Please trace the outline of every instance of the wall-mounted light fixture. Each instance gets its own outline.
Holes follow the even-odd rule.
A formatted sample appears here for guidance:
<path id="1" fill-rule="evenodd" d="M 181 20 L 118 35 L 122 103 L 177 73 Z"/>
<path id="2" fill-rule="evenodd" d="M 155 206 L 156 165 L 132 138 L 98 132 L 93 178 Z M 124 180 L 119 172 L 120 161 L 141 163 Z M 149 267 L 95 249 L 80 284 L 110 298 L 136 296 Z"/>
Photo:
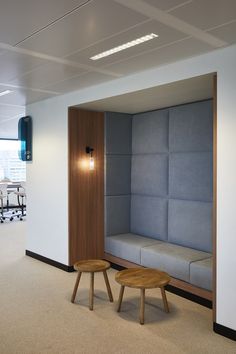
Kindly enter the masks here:
<path id="1" fill-rule="evenodd" d="M 95 166 L 93 154 L 94 149 L 88 146 L 86 146 L 86 153 L 89 154 L 90 154 L 89 161 L 89 170 L 94 170 L 94 166 Z"/>

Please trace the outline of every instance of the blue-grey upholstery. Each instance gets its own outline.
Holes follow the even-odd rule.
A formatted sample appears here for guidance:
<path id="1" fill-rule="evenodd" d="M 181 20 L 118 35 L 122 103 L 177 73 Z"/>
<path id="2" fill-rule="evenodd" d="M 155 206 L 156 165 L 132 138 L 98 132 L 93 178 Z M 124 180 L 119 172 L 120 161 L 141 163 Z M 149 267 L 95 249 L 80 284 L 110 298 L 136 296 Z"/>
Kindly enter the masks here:
<path id="1" fill-rule="evenodd" d="M 168 109 L 155 111 L 138 114 L 133 115 L 132 132 L 132 154 L 141 154 L 146 153 L 148 154 L 153 153 L 157 153 L 168 152 Z"/>
<path id="2" fill-rule="evenodd" d="M 212 235 L 212 203 L 199 202 L 182 200 L 169 200 L 168 217 L 168 241 L 173 243 L 188 247 L 207 252 L 211 252 L 212 248 L 212 241 L 211 243 Z"/>
<path id="3" fill-rule="evenodd" d="M 174 198 L 192 200 L 208 201 L 212 201 L 212 152 L 195 152 L 193 153 L 174 153 L 170 154 L 169 165 L 169 179 L 170 197 Z"/>
<path id="4" fill-rule="evenodd" d="M 131 178 L 132 182 L 131 189 L 132 194 L 138 194 L 154 196 L 166 196 L 168 192 L 168 156 L 165 154 L 148 154 L 144 155 L 133 155 L 132 160 L 132 171 Z"/>
<path id="5" fill-rule="evenodd" d="M 191 263 L 190 266 L 190 283 L 194 285 L 205 289 L 210 290 L 212 289 L 212 257 L 200 261 L 196 261 Z"/>
<path id="6" fill-rule="evenodd" d="M 105 141 L 106 165 L 105 169 L 106 173 L 105 184 L 105 192 L 106 196 L 105 201 L 105 233 L 107 236 L 131 232 L 130 231 L 130 204 L 131 182 L 131 159 L 132 115 L 113 112 L 106 112 L 105 117 Z"/>
<path id="7" fill-rule="evenodd" d="M 175 107 L 169 109 L 169 147 L 171 152 L 181 152 L 212 151 L 212 142 L 213 136 L 212 123 L 213 119 L 212 108 L 212 103 L 211 99 L 206 101 L 198 102 L 179 106 Z"/>
<path id="8" fill-rule="evenodd" d="M 118 234 L 127 233 L 130 231 L 130 196 L 126 195 L 128 196 L 110 196 L 106 197 L 105 204 L 106 202 L 106 235 L 114 235 Z"/>
<path id="9" fill-rule="evenodd" d="M 107 252 L 117 257 L 128 260 L 137 264 L 140 264 L 141 260 L 141 247 L 148 246 L 162 242 L 160 241 L 146 237 L 144 237 L 131 233 L 127 233 L 129 234 L 124 234 L 106 237 L 105 242 L 105 248 Z"/>
<path id="10" fill-rule="evenodd" d="M 191 262 L 208 258 L 212 255 L 208 253 L 203 252 L 189 248 L 162 242 L 161 244 L 157 244 L 141 248 L 141 265 L 146 266 L 144 267 L 158 268 L 168 273 L 172 276 L 181 280 L 188 282 L 190 281 L 190 266 Z"/>
<path id="11" fill-rule="evenodd" d="M 131 154 L 131 147 L 132 141 L 131 137 L 132 131 L 132 115 L 128 114 L 113 112 L 105 112 L 105 146 L 106 154 Z"/>
<path id="12" fill-rule="evenodd" d="M 126 195 L 131 193 L 131 155 L 108 155 L 106 158 L 106 195 Z"/>
<path id="13" fill-rule="evenodd" d="M 131 232 L 137 234 L 146 236 L 154 238 L 161 240 L 167 240 L 167 199 L 152 197 L 136 195 L 132 195 L 131 200 L 131 219 L 130 228 Z"/>
<path id="14" fill-rule="evenodd" d="M 211 289 L 211 269 L 209 265 L 212 246 L 212 151 L 213 129 L 212 100 L 199 102 L 133 115 L 111 112 L 106 113 L 105 127 L 106 151 L 106 230 L 105 251 L 116 256 L 147 267 L 161 268 L 172 276 L 206 289 Z"/>

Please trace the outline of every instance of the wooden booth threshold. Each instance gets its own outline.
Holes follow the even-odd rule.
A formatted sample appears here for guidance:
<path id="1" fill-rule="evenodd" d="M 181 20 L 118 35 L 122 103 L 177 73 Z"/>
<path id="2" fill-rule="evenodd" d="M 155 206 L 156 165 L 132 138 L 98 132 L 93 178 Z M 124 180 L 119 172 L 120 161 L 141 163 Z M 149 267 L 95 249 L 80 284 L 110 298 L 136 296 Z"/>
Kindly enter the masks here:
<path id="1" fill-rule="evenodd" d="M 181 296 L 210 308 L 212 307 L 212 292 L 195 286 L 175 278 L 171 277 L 171 280 L 169 284 L 166 288 L 166 290 L 174 293 Z M 126 268 L 130 268 L 137 267 L 144 268 L 144 267 L 140 265 L 126 260 L 112 255 L 108 253 L 104 253 L 104 259 L 110 262 L 114 265 L 118 265 L 118 266 Z"/>

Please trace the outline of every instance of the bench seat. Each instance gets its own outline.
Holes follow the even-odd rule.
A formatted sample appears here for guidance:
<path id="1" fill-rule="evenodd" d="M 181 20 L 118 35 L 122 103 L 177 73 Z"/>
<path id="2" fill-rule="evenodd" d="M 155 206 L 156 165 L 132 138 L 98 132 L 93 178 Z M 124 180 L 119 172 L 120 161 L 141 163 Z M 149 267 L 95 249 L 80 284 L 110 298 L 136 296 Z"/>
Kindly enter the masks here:
<path id="1" fill-rule="evenodd" d="M 154 239 L 130 233 L 125 234 L 121 234 L 113 236 L 109 236 L 105 238 L 105 250 L 106 252 L 115 256 L 129 261 L 137 264 L 141 264 L 141 248 L 145 246 L 149 246 L 162 243 L 163 242 Z"/>
<path id="2" fill-rule="evenodd" d="M 141 265 L 146 267 L 157 268 L 167 272 L 172 276 L 178 279 L 182 280 L 186 282 L 190 282 L 190 263 L 208 258 L 212 255 L 206 252 L 200 251 L 186 247 L 181 246 L 174 244 L 162 242 L 162 243 L 141 248 Z"/>
<path id="3" fill-rule="evenodd" d="M 190 283 L 194 285 L 208 290 L 212 290 L 212 257 L 198 261 L 194 262 L 193 261 L 190 265 Z"/>
<path id="4" fill-rule="evenodd" d="M 212 290 L 212 260 L 211 253 L 205 252 L 190 248 L 146 237 L 131 233 L 123 234 L 110 236 L 105 238 L 105 251 L 114 256 L 146 267 L 155 268 L 165 271 L 173 277 L 201 288 L 208 290 Z"/>

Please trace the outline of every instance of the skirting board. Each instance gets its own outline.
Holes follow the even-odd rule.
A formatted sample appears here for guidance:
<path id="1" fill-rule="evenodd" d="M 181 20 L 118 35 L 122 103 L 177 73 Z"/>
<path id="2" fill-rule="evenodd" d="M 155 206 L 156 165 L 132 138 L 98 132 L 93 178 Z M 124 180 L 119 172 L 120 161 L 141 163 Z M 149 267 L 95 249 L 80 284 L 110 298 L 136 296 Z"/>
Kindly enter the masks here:
<path id="1" fill-rule="evenodd" d="M 234 330 L 219 324 L 214 322 L 213 325 L 213 329 L 215 333 L 219 334 L 235 341 L 236 341 L 236 331 Z"/>
<path id="2" fill-rule="evenodd" d="M 69 272 L 73 272 L 74 270 L 73 266 L 69 266 L 53 260 L 35 253 L 28 250 L 26 250 L 25 253 L 26 255 L 43 262 L 55 267 L 56 267 L 62 270 Z"/>

